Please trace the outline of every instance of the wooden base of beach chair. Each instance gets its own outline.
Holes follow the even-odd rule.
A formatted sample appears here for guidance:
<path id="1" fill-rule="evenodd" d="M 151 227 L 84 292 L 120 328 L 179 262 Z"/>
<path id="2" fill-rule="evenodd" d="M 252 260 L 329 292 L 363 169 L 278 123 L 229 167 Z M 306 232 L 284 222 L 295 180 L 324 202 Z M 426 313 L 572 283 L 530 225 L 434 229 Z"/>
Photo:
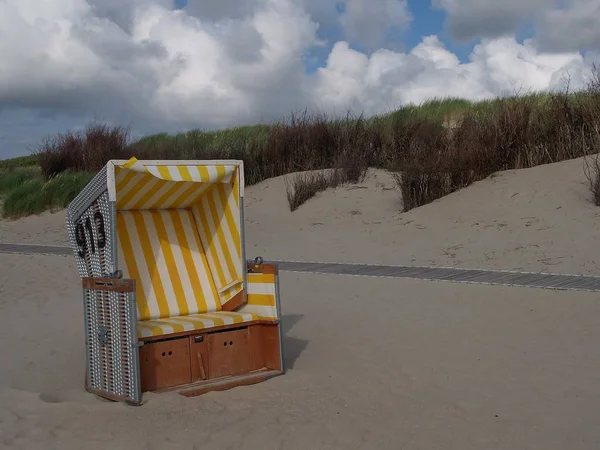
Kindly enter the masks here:
<path id="1" fill-rule="evenodd" d="M 242 326 L 236 325 L 200 330 L 186 334 L 168 335 L 164 337 L 144 339 L 140 352 L 140 373 L 142 392 L 180 391 L 182 395 L 191 396 L 200 395 L 208 391 L 229 389 L 238 386 L 257 383 L 283 373 L 280 349 L 280 324 L 276 322 L 251 322 Z"/>
<path id="2" fill-rule="evenodd" d="M 201 395 L 211 391 L 222 391 L 234 388 L 240 386 L 245 386 L 260 383 L 276 376 L 282 375 L 284 371 L 278 370 L 263 369 L 251 372 L 247 374 L 236 376 L 231 376 L 205 382 L 194 383 L 190 385 L 181 387 L 174 388 L 164 391 L 177 391 L 178 393 L 187 397 L 192 397 Z"/>

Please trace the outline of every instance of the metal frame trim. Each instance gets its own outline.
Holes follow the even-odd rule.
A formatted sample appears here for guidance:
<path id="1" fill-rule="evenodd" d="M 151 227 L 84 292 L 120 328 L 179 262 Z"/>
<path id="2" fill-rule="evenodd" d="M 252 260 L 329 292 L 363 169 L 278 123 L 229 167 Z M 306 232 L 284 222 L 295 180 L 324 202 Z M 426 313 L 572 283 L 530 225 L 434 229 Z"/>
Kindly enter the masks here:
<path id="1" fill-rule="evenodd" d="M 243 160 L 137 160 L 141 163 L 146 166 L 174 165 L 227 165 L 240 166 L 243 168 Z M 108 163 L 114 166 L 120 166 L 125 164 L 128 160 L 110 160 Z"/>
<path id="2" fill-rule="evenodd" d="M 115 165 L 113 160 L 107 162 L 106 168 L 107 172 L 107 184 L 109 195 L 109 201 L 116 202 L 116 186 L 115 169 Z"/>
<path id="3" fill-rule="evenodd" d="M 246 257 L 245 225 L 244 222 L 244 199 L 242 195 L 240 198 L 240 221 L 241 243 L 241 248 L 242 256 L 241 260 L 242 266 L 242 272 L 244 296 L 244 304 L 247 304 L 248 300 L 248 263 Z"/>
<path id="4" fill-rule="evenodd" d="M 117 216 L 116 201 L 110 201 L 110 191 L 109 194 L 110 222 L 112 240 L 111 238 L 111 249 L 112 261 L 109 262 L 110 271 L 114 274 L 118 269 L 118 247 L 117 243 L 118 239 L 117 230 Z"/>
<path id="5" fill-rule="evenodd" d="M 244 198 L 245 186 L 245 169 L 243 160 L 239 160 L 239 164 L 237 164 L 239 168 L 239 180 L 240 198 Z"/>
<path id="6" fill-rule="evenodd" d="M 133 381 L 133 387 L 132 391 L 137 402 L 133 404 L 140 405 L 142 402 L 141 377 L 140 371 L 139 350 L 137 329 L 136 280 L 133 278 L 133 291 L 131 297 L 132 301 L 130 301 L 129 307 L 130 325 L 129 323 L 132 340 L 131 345 L 131 357 L 130 368 L 134 374 Z"/>
<path id="7" fill-rule="evenodd" d="M 87 305 L 87 301 L 89 294 L 88 289 L 82 289 L 83 293 L 84 327 L 85 348 L 86 368 L 87 384 L 85 389 L 89 389 L 90 383 L 90 377 L 93 372 L 92 369 L 92 365 L 89 348 L 91 344 L 89 339 L 88 332 L 90 325 L 90 320 L 89 313 Z"/>
<path id="8" fill-rule="evenodd" d="M 276 297 L 277 317 L 279 324 L 280 350 L 280 364 L 281 370 L 284 374 L 286 371 L 284 361 L 284 357 L 283 328 L 281 307 L 280 292 L 279 272 L 279 268 L 277 264 L 275 264 L 275 293 Z"/>

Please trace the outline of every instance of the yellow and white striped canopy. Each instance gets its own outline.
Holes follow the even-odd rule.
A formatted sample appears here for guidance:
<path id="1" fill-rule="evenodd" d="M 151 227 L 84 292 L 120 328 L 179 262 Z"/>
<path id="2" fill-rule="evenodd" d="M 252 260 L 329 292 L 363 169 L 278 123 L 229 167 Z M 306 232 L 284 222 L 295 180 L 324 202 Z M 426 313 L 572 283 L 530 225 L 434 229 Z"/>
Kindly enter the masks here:
<path id="1" fill-rule="evenodd" d="M 192 162 L 185 164 L 145 165 L 134 157 L 120 165 L 115 165 L 115 193 L 118 210 L 167 209 L 188 208 L 196 203 L 201 196 L 215 184 L 228 185 L 232 186 L 234 191 L 239 191 L 239 165 L 233 164 L 200 164 Z M 239 207 L 239 193 L 233 197 Z"/>

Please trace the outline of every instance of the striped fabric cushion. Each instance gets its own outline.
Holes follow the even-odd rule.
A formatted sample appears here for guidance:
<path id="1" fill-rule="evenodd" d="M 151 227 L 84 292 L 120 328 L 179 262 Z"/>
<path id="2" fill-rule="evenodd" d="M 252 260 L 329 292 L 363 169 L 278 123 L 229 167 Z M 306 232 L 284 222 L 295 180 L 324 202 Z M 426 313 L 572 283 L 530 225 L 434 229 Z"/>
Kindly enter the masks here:
<path id="1" fill-rule="evenodd" d="M 172 317 L 167 319 L 163 319 L 140 321 L 137 323 L 138 337 L 142 338 L 165 335 L 182 332 L 186 332 L 208 328 L 249 322 L 259 320 L 257 314 L 233 312 L 222 312 L 197 314 L 179 317 Z"/>
<path id="2" fill-rule="evenodd" d="M 123 270 L 124 277 L 136 279 L 136 295 L 138 310 L 138 320 L 162 319 L 169 317 L 220 311 L 221 304 L 198 233 L 194 218 L 190 211 L 181 209 L 175 210 L 117 211 L 118 257 L 119 268 Z"/>
<path id="3" fill-rule="evenodd" d="M 238 199 L 234 186 L 227 184 L 215 184 L 201 197 L 191 209 L 195 218 L 210 269 L 213 274 L 222 305 L 243 289 L 242 262 Z"/>
<path id="4" fill-rule="evenodd" d="M 239 309 L 238 312 L 257 314 L 262 320 L 277 320 L 277 314 L 276 295 L 275 274 L 248 273 L 248 296 L 247 294 L 248 303 Z"/>

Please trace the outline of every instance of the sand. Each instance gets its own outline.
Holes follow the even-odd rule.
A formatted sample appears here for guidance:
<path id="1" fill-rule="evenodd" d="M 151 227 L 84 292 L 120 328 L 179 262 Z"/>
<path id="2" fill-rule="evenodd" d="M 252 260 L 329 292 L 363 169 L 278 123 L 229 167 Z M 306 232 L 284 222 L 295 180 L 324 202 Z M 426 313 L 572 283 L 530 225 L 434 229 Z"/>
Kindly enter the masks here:
<path id="1" fill-rule="evenodd" d="M 65 211 L 61 210 L 56 212 L 46 212 L 39 215 L 35 215 L 16 220 L 0 220 L 0 241 L 4 243 L 40 244 L 47 245 L 69 245 L 66 227 L 66 222 Z"/>
<path id="2" fill-rule="evenodd" d="M 175 394 L 145 395 L 145 404 L 137 408 L 100 400 L 83 390 L 84 365 L 81 293 L 72 257 L 0 254 L 0 448 L 10 449 L 188 449 L 338 449 L 597 449 L 600 441 L 597 418 L 600 414 L 600 355 L 595 347 L 600 338 L 598 296 L 591 293 L 341 276 L 282 273 L 281 280 L 286 375 L 255 385 L 188 399 Z M 284 181 L 278 178 L 247 189 L 248 255 L 287 259 L 427 264 L 529 269 L 592 273 L 598 210 L 590 204 L 579 160 L 523 171 L 507 172 L 407 214 L 398 214 L 398 194 L 381 186 L 391 187 L 388 174 L 373 170 L 361 189 L 327 191 L 291 214 L 286 210 Z M 0 242 L 65 244 L 64 214 L 59 213 L 0 223 Z M 452 256 L 441 251 L 460 244 Z"/>

